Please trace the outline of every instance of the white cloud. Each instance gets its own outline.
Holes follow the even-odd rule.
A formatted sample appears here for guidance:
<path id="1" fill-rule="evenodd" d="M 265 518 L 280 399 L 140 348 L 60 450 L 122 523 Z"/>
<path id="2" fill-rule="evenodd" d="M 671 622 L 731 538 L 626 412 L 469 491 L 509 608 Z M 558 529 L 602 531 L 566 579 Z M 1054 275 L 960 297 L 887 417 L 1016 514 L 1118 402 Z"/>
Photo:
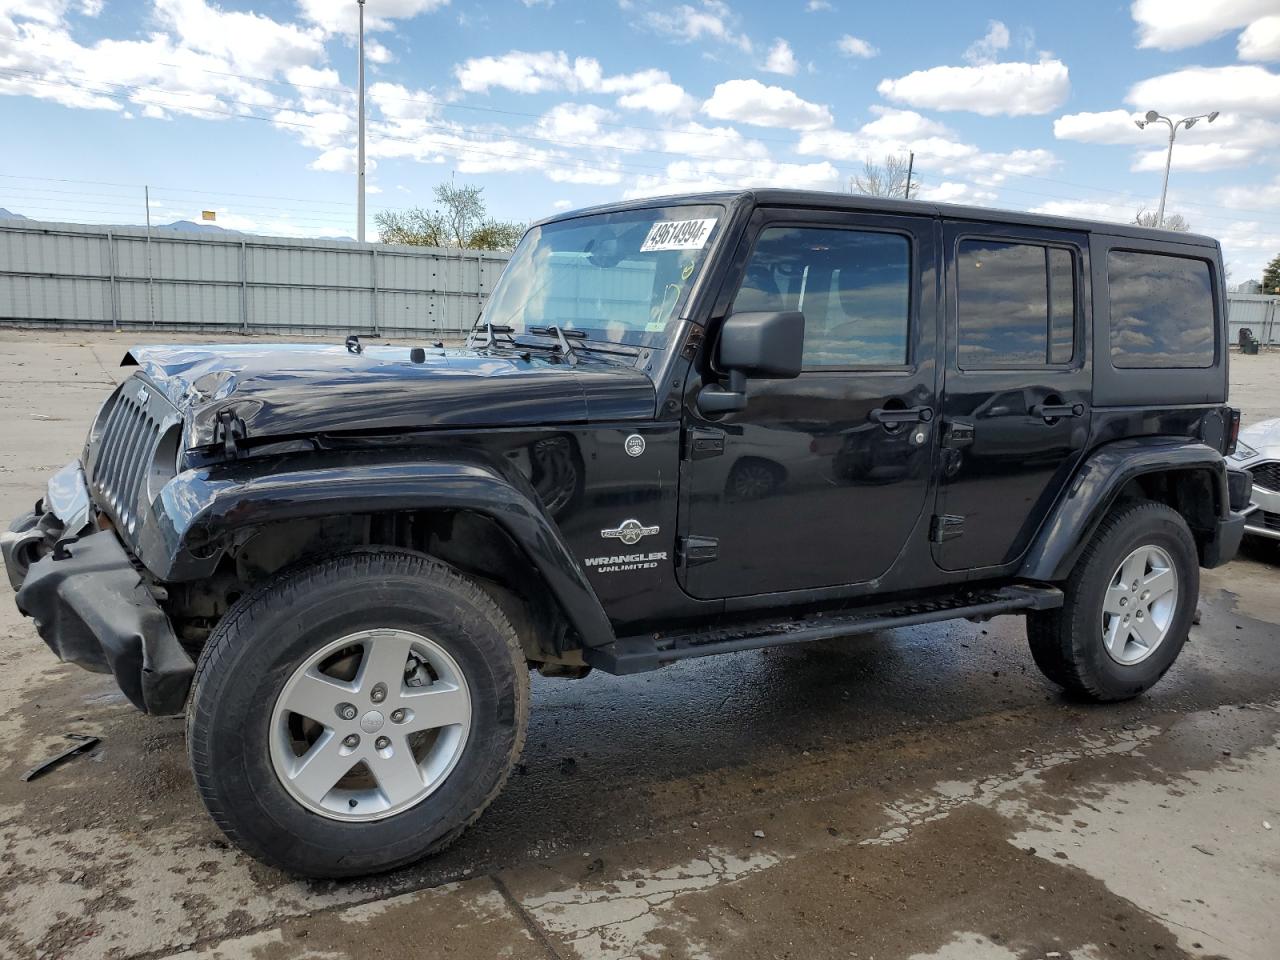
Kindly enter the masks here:
<path id="1" fill-rule="evenodd" d="M 592 104 L 562 103 L 552 108 L 540 118 L 537 129 L 540 134 L 548 137 L 573 140 L 596 136 L 602 133 L 601 124 L 610 122 L 614 117 L 609 111 Z"/>
<path id="2" fill-rule="evenodd" d="M 1137 144 L 1147 142 L 1151 139 L 1151 133 L 1138 128 L 1134 122 L 1141 116 L 1122 109 L 1100 112 L 1086 112 L 1064 115 L 1054 121 L 1054 134 L 1057 139 L 1106 144 Z"/>
<path id="3" fill-rule="evenodd" d="M 1159 199 L 1155 197 L 1149 205 L 1138 201 L 1102 200 L 1050 200 L 1031 208 L 1031 212 L 1057 216 L 1122 223 L 1132 223 L 1139 208 L 1155 209 Z"/>
<path id="4" fill-rule="evenodd" d="M 698 104 L 680 85 L 668 82 L 654 84 L 636 92 L 621 96 L 617 102 L 621 108 L 633 110 L 645 110 L 657 114 L 666 114 L 683 115 L 692 112 Z"/>
<path id="5" fill-rule="evenodd" d="M 1233 186 L 1219 189 L 1216 194 L 1217 200 L 1222 206 L 1233 209 L 1253 211 L 1268 210 L 1280 212 L 1280 175 L 1267 184 L 1259 185 L 1254 184 Z"/>
<path id="6" fill-rule="evenodd" d="M 348 0 L 297 0 L 304 18 L 318 25 L 328 32 L 352 36 L 357 32 L 358 16 L 357 4 Z M 367 31 L 392 30 L 395 20 L 409 19 L 447 6 L 451 0 L 376 0 L 365 9 L 365 26 Z"/>
<path id="7" fill-rule="evenodd" d="M 769 187 L 827 190 L 836 189 L 841 181 L 841 174 L 832 164 L 825 162 L 801 164 L 776 162 L 772 160 L 725 159 L 712 161 L 702 160 L 678 161 L 668 165 L 665 174 L 640 177 L 625 194 L 628 199 L 686 192 Z"/>
<path id="8" fill-rule="evenodd" d="M 806 4 L 806 12 L 812 13 L 816 12 L 831 11 L 833 7 L 829 0 L 809 0 Z"/>
<path id="9" fill-rule="evenodd" d="M 1251 61 L 1269 61 L 1280 60 L 1280 15 L 1272 15 L 1254 21 L 1243 31 L 1238 39 L 1237 50 L 1240 59 Z"/>
<path id="10" fill-rule="evenodd" d="M 702 106 L 703 113 L 716 119 L 747 123 L 759 126 L 783 128 L 802 131 L 819 129 L 830 126 L 833 120 L 828 107 L 806 101 L 789 89 L 763 84 L 753 79 L 740 79 L 723 82 L 716 86 L 711 97 Z"/>
<path id="11" fill-rule="evenodd" d="M 648 69 L 629 74 L 605 76 L 600 63 L 592 57 L 577 57 L 572 59 L 563 51 L 545 51 L 539 52 L 511 51 L 502 55 L 473 58 L 455 66 L 454 73 L 460 88 L 467 92 L 486 93 L 495 87 L 525 94 L 559 91 L 620 95 L 619 105 L 629 109 L 646 109 L 659 113 L 688 112 L 694 104 L 681 87 L 672 83 L 669 74 L 662 70 Z"/>
<path id="12" fill-rule="evenodd" d="M 1068 68 L 1058 59 L 1045 59 L 1037 63 L 1011 62 L 964 66 L 941 66 L 913 72 L 902 77 L 882 79 L 877 89 L 880 94 L 893 101 L 928 109 L 970 111 L 984 116 L 1007 115 L 1014 116 L 1046 113 L 1061 105 L 1067 99 L 1070 89 Z"/>
<path id="13" fill-rule="evenodd" d="M 766 72 L 792 76 L 796 74 L 799 66 L 791 46 L 785 39 L 778 38 L 770 49 L 762 68 Z"/>
<path id="14" fill-rule="evenodd" d="M 750 52 L 752 48 L 751 40 L 737 29 L 737 17 L 723 0 L 703 0 L 697 5 L 683 4 L 668 11 L 649 11 L 645 14 L 643 22 L 652 29 L 679 43 L 693 42 L 704 38 L 734 46 L 745 52 Z"/>
<path id="15" fill-rule="evenodd" d="M 899 139 L 905 141 L 928 137 L 949 137 L 953 136 L 950 130 L 942 124 L 927 118 L 917 112 L 876 105 L 871 107 L 871 111 L 877 115 L 877 119 L 864 125 L 861 132 L 865 135 L 887 139 Z"/>
<path id="16" fill-rule="evenodd" d="M 1190 129 L 1179 128 L 1173 162 L 1176 167 L 1186 170 L 1209 170 L 1239 165 L 1270 152 L 1280 140 L 1280 123 L 1247 113 L 1232 113 L 1220 117 L 1212 126 L 1202 120 Z M 1142 115 L 1121 109 L 1110 111 L 1064 115 L 1054 122 L 1054 131 L 1056 138 L 1089 143 L 1129 145 L 1147 148 L 1135 155 L 1131 169 L 1138 171 L 1161 171 L 1165 162 L 1168 129 L 1163 123 L 1139 129 L 1134 122 Z"/>
<path id="17" fill-rule="evenodd" d="M 838 39 L 837 44 L 839 51 L 846 56 L 865 59 L 873 58 L 879 54 L 879 50 L 868 41 L 849 34 L 844 34 Z"/>
<path id="18" fill-rule="evenodd" d="M 552 208 L 557 211 L 564 210 L 570 210 L 573 206 L 573 202 L 568 199 L 558 199 L 552 203 Z"/>
<path id="19" fill-rule="evenodd" d="M 1247 162 L 1253 155 L 1253 151 L 1247 148 L 1227 145 L 1219 143 L 1187 144 L 1179 143 L 1173 153 L 1171 166 L 1177 170 L 1191 172 L 1212 170 L 1240 165 Z M 1164 170 L 1167 157 L 1167 148 L 1156 149 L 1138 154 L 1130 169 L 1136 172 L 1160 172 Z"/>
<path id="20" fill-rule="evenodd" d="M 981 38 L 973 43 L 965 52 L 963 56 L 966 62 L 975 65 L 994 63 L 999 53 L 1010 46 L 1010 34 L 1006 25 L 1002 21 L 990 20 L 988 26 L 988 32 Z"/>
<path id="21" fill-rule="evenodd" d="M 324 35 L 315 28 L 304 29 L 294 24 L 281 23 L 259 14 L 226 11 L 203 0 L 155 0 L 154 11 L 156 16 L 186 48 L 224 59 L 240 72 L 271 76 L 283 67 L 314 62 L 324 57 Z"/>
<path id="22" fill-rule="evenodd" d="M 1258 18 L 1275 12 L 1275 0 L 1164 0 L 1134 0 L 1130 13 L 1138 26 L 1139 47 L 1174 50 L 1197 45 L 1244 26 Z"/>
<path id="23" fill-rule="evenodd" d="M 968 177 L 969 201 L 988 203 L 995 198 L 989 189 L 1001 183 L 1012 175 L 1042 175 L 1053 169 L 1057 161 L 1051 152 L 1043 149 L 1021 149 L 1005 152 L 989 152 L 959 140 L 951 130 L 914 112 L 876 106 L 877 118 L 854 131 L 827 129 L 804 134 L 795 148 L 800 155 L 819 156 L 851 164 L 860 164 L 867 159 L 877 160 L 886 155 L 902 156 L 914 151 L 916 170 L 928 180 L 938 176 L 954 182 Z M 956 199 L 961 196 L 956 187 L 949 187 L 947 195 L 919 194 L 936 199 Z M 939 184 L 930 189 L 942 189 Z"/>
<path id="24" fill-rule="evenodd" d="M 1156 108 L 1167 115 L 1178 116 L 1213 111 L 1280 116 L 1280 74 L 1273 73 L 1262 66 L 1192 67 L 1148 79 L 1135 84 L 1128 92 L 1126 101 L 1140 110 Z"/>
<path id="25" fill-rule="evenodd" d="M 601 78 L 600 64 L 595 59 L 579 57 L 571 61 L 565 52 L 534 52 L 513 51 L 500 56 L 487 56 L 469 59 L 455 66 L 454 73 L 461 89 L 468 92 L 487 92 L 492 88 L 497 87 L 521 93 L 536 93 L 561 89 L 574 91 L 598 84 Z"/>
<path id="26" fill-rule="evenodd" d="M 708 126 L 695 122 L 689 122 L 679 127 L 662 131 L 662 151 L 673 154 L 698 155 L 702 158 L 763 160 L 769 158 L 769 151 L 764 143 L 746 137 L 734 128 L 723 126 Z"/>
<path id="27" fill-rule="evenodd" d="M 155 119 L 180 114 L 215 120 L 282 105 L 283 95 L 269 84 L 246 78 L 251 75 L 272 79 L 324 59 L 323 34 L 316 28 L 283 23 L 258 14 L 228 12 L 201 0 L 157 0 L 154 11 L 156 27 L 145 39 L 116 40 L 106 37 L 88 45 L 80 43 L 63 17 L 69 5 L 55 3 L 36 8 L 6 6 L 0 14 L 0 61 L 8 75 L 0 78 L 0 94 L 32 96 L 77 108 L 135 113 Z"/>
<path id="28" fill-rule="evenodd" d="M 963 203 L 983 205 L 991 205 L 996 201 L 997 195 L 995 191 L 983 188 L 970 183 L 944 180 L 935 185 L 926 183 L 918 187 L 913 185 L 912 198 L 941 203 Z"/>

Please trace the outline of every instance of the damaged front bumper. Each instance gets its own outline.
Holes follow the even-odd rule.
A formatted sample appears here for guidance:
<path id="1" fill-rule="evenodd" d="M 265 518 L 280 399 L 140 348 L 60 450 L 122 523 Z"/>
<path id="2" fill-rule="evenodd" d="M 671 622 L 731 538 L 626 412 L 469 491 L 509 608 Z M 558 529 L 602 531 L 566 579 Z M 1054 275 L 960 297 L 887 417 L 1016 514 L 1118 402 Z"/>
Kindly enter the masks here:
<path id="1" fill-rule="evenodd" d="M 80 465 L 74 462 L 51 479 L 48 495 L 35 512 L 17 520 L 0 539 L 0 549 L 20 612 L 32 618 L 41 637 L 60 658 L 97 672 L 111 672 L 129 701 L 148 714 L 166 715 L 182 713 L 195 665 L 179 643 L 169 621 L 135 563 L 112 529 L 97 529 L 91 522 L 92 510 Z"/>

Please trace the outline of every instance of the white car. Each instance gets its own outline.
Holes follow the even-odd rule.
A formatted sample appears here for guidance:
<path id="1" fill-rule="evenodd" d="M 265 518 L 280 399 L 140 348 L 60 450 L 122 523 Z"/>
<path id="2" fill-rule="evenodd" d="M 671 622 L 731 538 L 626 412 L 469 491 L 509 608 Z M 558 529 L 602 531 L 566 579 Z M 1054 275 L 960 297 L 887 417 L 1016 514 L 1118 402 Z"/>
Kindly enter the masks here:
<path id="1" fill-rule="evenodd" d="M 1241 429 L 1236 451 L 1231 457 L 1233 467 L 1247 469 L 1253 477 L 1252 500 L 1247 510 L 1246 533 L 1280 541 L 1280 418 L 1272 418 Z"/>

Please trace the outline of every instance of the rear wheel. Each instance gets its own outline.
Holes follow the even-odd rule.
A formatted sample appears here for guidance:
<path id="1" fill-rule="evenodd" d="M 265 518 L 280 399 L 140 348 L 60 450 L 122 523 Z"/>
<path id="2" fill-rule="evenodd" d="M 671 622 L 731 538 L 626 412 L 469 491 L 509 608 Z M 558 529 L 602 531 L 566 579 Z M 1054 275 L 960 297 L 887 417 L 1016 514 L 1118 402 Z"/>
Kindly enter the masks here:
<path id="1" fill-rule="evenodd" d="M 212 817 L 234 842 L 257 858 L 299 875 L 337 877 L 391 869 L 443 848 L 475 820 L 500 789 L 523 744 L 528 710 L 528 672 L 518 638 L 499 608 L 483 590 L 451 568 L 424 556 L 400 551 L 370 549 L 291 570 L 241 601 L 222 621 L 201 655 L 188 714 L 188 748 L 199 792 Z"/>
<path id="2" fill-rule="evenodd" d="M 1065 602 L 1060 609 L 1027 614 L 1028 639 L 1035 662 L 1049 679 L 1071 692 L 1098 701 L 1115 701 L 1137 696 L 1157 682 L 1171 666 L 1184 644 L 1195 613 L 1199 587 L 1199 568 L 1195 542 L 1182 516 L 1166 505 L 1144 500 L 1119 507 L 1102 522 L 1064 587 Z"/>

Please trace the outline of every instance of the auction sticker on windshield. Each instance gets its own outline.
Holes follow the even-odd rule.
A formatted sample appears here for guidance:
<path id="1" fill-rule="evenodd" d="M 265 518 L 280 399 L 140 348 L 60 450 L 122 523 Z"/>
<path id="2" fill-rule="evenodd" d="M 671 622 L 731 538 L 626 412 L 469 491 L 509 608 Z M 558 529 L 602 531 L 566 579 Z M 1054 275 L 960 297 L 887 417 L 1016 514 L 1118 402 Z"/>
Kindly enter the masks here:
<path id="1" fill-rule="evenodd" d="M 716 218 L 673 221 L 661 221 L 653 225 L 641 247 L 640 253 L 673 250 L 701 249 L 705 244 L 716 222 Z"/>

